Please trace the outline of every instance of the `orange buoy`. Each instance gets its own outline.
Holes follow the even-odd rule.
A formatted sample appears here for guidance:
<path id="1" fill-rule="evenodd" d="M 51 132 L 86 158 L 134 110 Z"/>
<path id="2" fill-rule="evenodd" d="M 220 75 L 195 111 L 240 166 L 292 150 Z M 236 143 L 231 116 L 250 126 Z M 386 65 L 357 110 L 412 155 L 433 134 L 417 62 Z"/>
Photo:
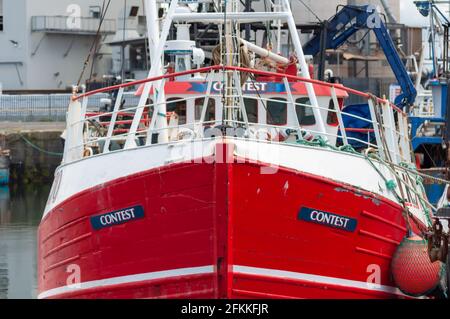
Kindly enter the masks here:
<path id="1" fill-rule="evenodd" d="M 428 245 L 426 240 L 418 236 L 408 237 L 404 238 L 398 247 L 393 257 L 391 264 L 391 269 L 394 281 L 398 288 L 407 295 L 416 297 L 428 295 L 436 289 L 446 277 L 446 265 L 440 261 L 431 262 L 428 252 Z"/>

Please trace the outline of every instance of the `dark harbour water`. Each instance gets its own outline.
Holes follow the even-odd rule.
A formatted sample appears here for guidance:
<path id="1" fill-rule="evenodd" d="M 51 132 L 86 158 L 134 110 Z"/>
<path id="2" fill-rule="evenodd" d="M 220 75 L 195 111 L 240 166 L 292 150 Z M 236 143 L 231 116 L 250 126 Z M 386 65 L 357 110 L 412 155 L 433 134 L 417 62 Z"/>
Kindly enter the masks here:
<path id="1" fill-rule="evenodd" d="M 36 258 L 37 256 L 37 227 L 40 221 L 51 185 L 27 185 L 22 187 L 14 186 L 15 187 L 0 186 L 0 299 L 23 299 L 36 298 L 37 280 Z"/>

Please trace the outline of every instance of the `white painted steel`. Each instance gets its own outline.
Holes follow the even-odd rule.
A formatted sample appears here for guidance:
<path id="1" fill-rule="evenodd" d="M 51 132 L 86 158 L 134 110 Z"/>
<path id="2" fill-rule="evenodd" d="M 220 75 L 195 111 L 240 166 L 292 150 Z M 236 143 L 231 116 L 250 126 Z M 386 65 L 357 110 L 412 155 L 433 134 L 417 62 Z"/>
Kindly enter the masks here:
<path id="1" fill-rule="evenodd" d="M 302 45 L 299 37 L 297 28 L 290 7 L 288 0 L 283 0 L 283 6 L 285 11 L 288 12 L 287 19 L 289 30 L 292 40 L 298 59 L 300 66 L 300 71 L 303 78 L 310 79 L 309 67 L 306 62 L 304 54 Z M 319 132 L 322 133 L 324 138 L 327 139 L 325 126 L 323 118 L 318 108 L 315 108 L 319 106 L 313 85 L 314 84 L 309 83 L 305 83 L 305 84 L 311 104 L 313 107 L 314 116 L 315 116 L 318 127 Z"/>
<path id="2" fill-rule="evenodd" d="M 170 27 L 172 23 L 172 18 L 178 4 L 178 0 L 172 0 L 171 4 L 164 22 L 163 30 L 162 30 L 156 51 L 154 53 L 152 65 L 148 75 L 148 78 L 154 77 L 161 74 L 161 62 L 164 50 L 164 46 L 170 31 Z M 136 147 L 135 136 L 138 127 L 143 113 L 144 108 L 143 107 L 146 103 L 150 93 L 151 88 L 154 87 L 154 82 L 146 82 L 143 89 L 136 112 L 133 122 L 130 128 L 130 133 L 127 137 L 125 145 L 126 149 Z M 154 116 L 158 113 L 155 109 Z"/>
<path id="3" fill-rule="evenodd" d="M 127 150 L 116 151 L 88 158 L 65 165 L 57 169 L 56 174 L 62 173 L 61 181 L 52 187 L 59 187 L 56 190 L 52 189 L 53 199 L 47 203 L 43 219 L 54 208 L 69 198 L 85 190 L 116 180 L 116 179 L 167 165 L 167 159 L 173 159 L 169 163 L 184 162 L 201 162 L 201 157 L 213 156 L 216 143 L 231 142 L 236 145 L 235 156 L 272 165 L 267 171 L 261 173 L 273 174 L 277 172 L 277 168 L 282 167 L 314 175 L 353 186 L 386 198 L 394 202 L 398 202 L 393 193 L 386 188 L 384 179 L 378 174 L 364 157 L 348 153 L 326 149 L 286 143 L 270 143 L 265 141 L 249 140 L 234 138 L 218 138 L 206 140 L 185 141 L 169 144 L 159 144 Z M 392 173 L 383 165 L 374 162 L 378 169 L 388 179 L 395 179 Z M 425 216 L 416 216 L 425 223 Z"/>

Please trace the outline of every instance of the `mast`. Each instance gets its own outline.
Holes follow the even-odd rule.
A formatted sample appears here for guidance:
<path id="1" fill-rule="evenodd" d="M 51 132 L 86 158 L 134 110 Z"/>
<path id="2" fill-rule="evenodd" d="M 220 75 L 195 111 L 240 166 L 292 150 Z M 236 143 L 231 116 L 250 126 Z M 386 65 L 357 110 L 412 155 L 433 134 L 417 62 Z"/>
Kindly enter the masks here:
<path id="1" fill-rule="evenodd" d="M 298 60 L 300 64 L 302 78 L 311 79 L 308 66 L 306 62 L 303 50 L 297 30 L 294 18 L 293 19 L 292 13 L 289 2 L 289 0 L 281 0 L 284 11 L 288 12 L 287 19 L 288 26 L 289 30 L 295 50 L 297 54 Z M 319 126 L 319 133 L 321 133 L 324 138 L 327 138 L 326 131 L 324 123 L 322 116 L 320 112 L 319 106 L 313 85 L 310 83 L 305 83 L 308 95 L 312 108 L 315 117 Z"/>
<path id="2" fill-rule="evenodd" d="M 239 40 L 240 30 L 238 19 L 229 19 L 229 15 L 237 14 L 239 11 L 239 1 L 235 0 L 222 0 L 221 5 L 223 12 L 223 21 L 225 45 L 224 51 L 222 57 L 222 64 L 229 66 L 240 66 Z M 302 77 L 309 79 L 311 78 L 302 47 L 296 26 L 288 0 L 279 0 L 278 7 L 276 12 L 265 12 L 260 17 L 267 17 L 270 13 L 274 20 L 278 20 L 277 15 L 279 9 L 287 21 L 291 37 L 297 55 L 301 70 Z M 224 114 L 225 124 L 232 126 L 239 120 L 239 109 L 237 99 L 236 85 L 241 85 L 241 83 L 235 83 L 236 80 L 231 71 L 226 71 L 224 78 Z M 326 139 L 327 138 L 325 125 L 320 111 L 318 102 L 313 85 L 310 82 L 305 84 L 314 115 L 317 121 L 319 133 Z"/>
<path id="3" fill-rule="evenodd" d="M 163 45 L 167 40 L 174 13 L 178 5 L 178 0 L 171 0 L 169 8 L 165 17 L 162 30 L 157 41 L 153 38 L 153 44 L 149 44 L 154 46 L 155 50 L 153 54 L 151 66 L 147 78 L 157 76 L 162 74 L 162 62 L 164 49 Z M 127 149 L 137 147 L 135 138 L 137 130 L 141 121 L 142 115 L 148 100 L 149 94 L 152 88 L 161 92 L 165 89 L 163 85 L 156 86 L 159 84 L 153 82 L 147 82 L 144 85 L 139 101 L 134 118 L 127 136 L 124 149 Z M 155 124 L 153 120 L 158 118 L 160 113 L 159 111 L 160 107 L 162 116 L 166 118 L 165 104 L 155 106 L 154 115 L 158 115 L 152 117 L 152 122 L 147 132 L 147 137 L 146 144 L 149 145 L 152 141 L 153 131 Z M 148 13 L 154 20 L 157 16 L 157 6 L 155 0 L 148 0 L 146 2 Z M 165 101 L 161 99 L 162 94 L 158 94 L 156 103 Z M 164 140 L 166 133 L 163 132 L 158 139 L 163 142 Z M 161 125 L 167 125 L 163 120 Z"/>
<path id="4" fill-rule="evenodd" d="M 222 7 L 224 19 L 224 33 L 225 47 L 221 46 L 223 51 L 222 54 L 222 64 L 229 66 L 240 66 L 240 61 L 239 54 L 240 54 L 238 37 L 240 30 L 238 22 L 228 18 L 226 14 L 239 12 L 239 4 L 237 0 L 222 0 Z M 236 123 L 239 119 L 239 108 L 237 100 L 237 91 L 236 86 L 242 84 L 238 83 L 235 83 L 236 79 L 233 75 L 233 71 L 227 70 L 224 76 L 224 113 L 225 125 L 235 127 Z"/>
<path id="5" fill-rule="evenodd" d="M 146 20 L 149 43 L 150 59 L 151 63 L 156 63 L 156 55 L 157 49 L 160 43 L 160 22 L 158 16 L 157 0 L 147 0 L 144 7 L 145 7 Z M 164 86 L 161 80 L 154 83 L 153 97 L 154 111 L 165 116 L 158 116 L 155 125 L 155 129 L 163 129 L 158 131 L 159 133 L 159 142 L 168 142 L 168 133 L 166 129 L 167 125 L 166 116 L 167 110 L 165 100 L 165 95 Z M 159 65 L 159 69 L 157 75 L 163 75 L 163 68 L 162 57 Z M 151 136 L 149 136 L 150 140 L 151 143 Z"/>

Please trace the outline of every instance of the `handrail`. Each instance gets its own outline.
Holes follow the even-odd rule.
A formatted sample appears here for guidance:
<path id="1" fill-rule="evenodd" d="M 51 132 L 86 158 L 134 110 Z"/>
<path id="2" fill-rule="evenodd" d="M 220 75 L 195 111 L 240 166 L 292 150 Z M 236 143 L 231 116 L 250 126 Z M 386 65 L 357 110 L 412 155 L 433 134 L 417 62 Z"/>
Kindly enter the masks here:
<path id="1" fill-rule="evenodd" d="M 98 89 L 75 96 L 71 99 L 78 100 L 93 95 L 116 90 L 122 88 L 130 87 L 150 82 L 187 75 L 198 73 L 205 73 L 209 71 L 221 70 L 226 71 L 237 71 L 259 75 L 282 78 L 304 82 L 337 89 L 344 91 L 350 94 L 356 95 L 367 99 L 374 98 L 379 103 L 389 103 L 390 106 L 398 112 L 403 113 L 405 112 L 386 99 L 379 98 L 370 94 L 346 87 L 338 83 L 332 83 L 286 74 L 274 72 L 258 70 L 249 68 L 230 66 L 215 65 L 176 73 L 168 73 L 158 76 L 135 81 Z"/>
<path id="2" fill-rule="evenodd" d="M 348 94 L 357 95 L 366 99 L 370 110 L 370 119 L 340 110 L 339 103 L 334 96 L 333 101 L 334 108 L 306 104 L 291 100 L 284 103 L 294 107 L 298 105 L 323 111 L 331 112 L 337 115 L 341 132 L 317 132 L 298 123 L 296 127 L 312 134 L 318 133 L 335 138 L 342 138 L 344 146 L 348 144 L 347 140 L 358 142 L 378 149 L 380 156 L 393 157 L 395 162 L 408 161 L 409 150 L 405 123 L 402 119 L 407 115 L 387 100 L 376 97 L 368 93 L 364 93 L 344 86 L 338 83 L 329 83 L 311 79 L 307 79 L 297 76 L 272 72 L 239 67 L 217 65 L 176 73 L 168 73 L 154 77 L 95 90 L 72 97 L 73 101 L 83 99 L 83 105 L 87 101 L 89 96 L 114 90 L 124 91 L 124 88 L 149 82 L 167 79 L 200 72 L 212 74 L 216 70 L 235 73 L 242 72 L 268 77 L 275 77 L 284 81 L 288 95 L 290 95 L 289 84 L 298 81 L 308 82 L 311 84 L 331 88 L 330 96 L 336 95 L 335 90 L 340 90 Z M 115 119 L 109 123 L 107 141 L 113 137 L 133 135 L 133 131 L 124 130 L 124 134 L 117 135 L 118 131 L 114 129 L 116 124 L 130 124 L 131 119 L 117 122 Z M 97 114 L 90 114 L 86 117 L 73 119 L 71 125 L 81 125 L 85 122 L 94 119 L 99 119 L 107 114 L 113 115 L 119 113 L 115 106 L 115 111 Z M 344 115 L 370 124 L 374 127 L 351 128 L 345 127 L 342 117 Z M 367 134 L 374 133 L 377 143 L 373 144 L 365 138 L 361 140 L 355 136 L 346 136 L 350 132 Z M 141 109 L 146 107 L 160 105 L 168 101 L 155 102 L 127 108 L 118 111 L 122 112 Z M 156 128 L 150 125 L 147 129 L 146 138 L 155 132 L 169 129 L 167 127 L 161 128 Z M 299 119 L 296 109 L 291 113 L 291 122 L 281 125 L 285 128 L 295 124 L 292 119 Z M 97 137 L 84 143 L 75 143 L 81 146 L 102 140 Z M 176 99 L 176 101 L 183 101 L 197 98 L 197 95 Z M 241 93 L 236 96 L 242 100 L 244 97 L 258 99 L 254 96 L 248 96 Z M 265 101 L 276 101 L 273 99 L 260 97 L 258 98 Z M 212 85 L 213 77 L 208 80 L 208 86 Z M 383 148 L 389 149 L 390 156 L 386 154 Z M 381 137 L 387 141 L 385 146 L 381 141 Z M 394 115 L 396 110 L 399 114 L 398 120 Z M 381 116 L 379 124 L 377 122 L 377 116 Z M 244 118 L 244 125 L 250 122 Z M 206 110 L 204 101 L 202 112 Z M 207 94 L 208 98 L 216 95 Z M 377 112 L 373 111 L 376 104 Z M 143 121 L 136 121 L 137 125 Z M 198 96 L 204 97 L 204 93 Z M 156 119 L 154 114 L 152 120 Z M 269 125 L 275 127 L 279 125 Z"/>
<path id="3" fill-rule="evenodd" d="M 130 87 L 142 84 L 149 82 L 152 82 L 164 79 L 175 77 L 192 74 L 197 73 L 204 73 L 208 71 L 215 70 L 219 70 L 224 68 L 219 65 L 211 66 L 197 69 L 174 73 L 167 73 L 163 75 L 125 83 L 98 89 L 81 94 L 77 96 L 72 97 L 73 102 L 74 101 L 100 93 L 102 93 L 117 90 L 117 89 Z"/>

